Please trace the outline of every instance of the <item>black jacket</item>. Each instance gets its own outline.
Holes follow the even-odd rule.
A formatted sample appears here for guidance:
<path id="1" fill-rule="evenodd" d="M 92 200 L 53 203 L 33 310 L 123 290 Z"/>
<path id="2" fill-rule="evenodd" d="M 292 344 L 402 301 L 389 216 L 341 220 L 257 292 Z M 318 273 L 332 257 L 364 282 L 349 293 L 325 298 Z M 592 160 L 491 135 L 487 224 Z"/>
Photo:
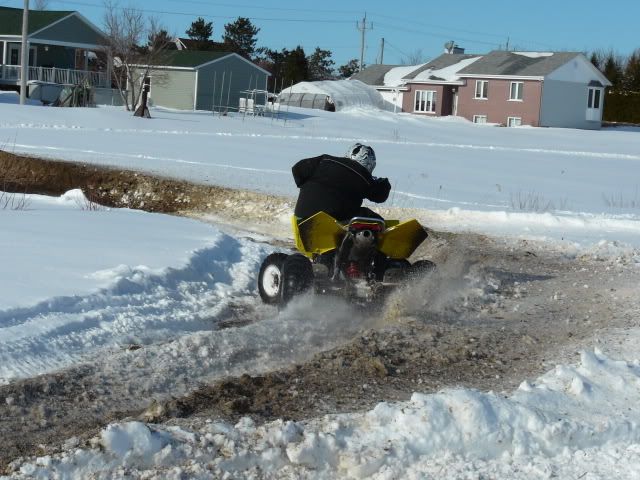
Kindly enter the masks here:
<path id="1" fill-rule="evenodd" d="M 387 178 L 374 178 L 367 169 L 355 161 L 344 157 L 335 157 L 327 154 L 315 157 L 301 160 L 293 166 L 292 171 L 296 185 L 301 189 L 299 194 L 295 209 L 295 215 L 300 218 L 307 218 L 322 210 L 338 220 L 346 220 L 356 216 L 364 198 L 380 204 L 387 200 L 391 187 Z"/>

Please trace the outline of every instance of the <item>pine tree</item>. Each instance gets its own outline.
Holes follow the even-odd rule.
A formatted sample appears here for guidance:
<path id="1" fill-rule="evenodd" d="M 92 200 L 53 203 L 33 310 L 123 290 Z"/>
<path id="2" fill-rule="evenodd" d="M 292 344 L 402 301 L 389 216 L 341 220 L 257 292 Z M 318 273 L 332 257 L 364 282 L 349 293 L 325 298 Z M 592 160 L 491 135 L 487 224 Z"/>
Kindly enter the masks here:
<path id="1" fill-rule="evenodd" d="M 332 53 L 328 50 L 323 50 L 316 46 L 314 53 L 309 56 L 307 60 L 308 64 L 309 80 L 325 80 L 333 78 L 333 65 L 336 63 L 331 59 Z"/>
<path id="2" fill-rule="evenodd" d="M 196 42 L 198 50 L 210 50 L 214 46 L 210 39 L 213 33 L 213 27 L 212 22 L 205 22 L 204 18 L 198 17 L 191 25 L 189 29 L 185 32 L 189 37 L 192 40 Z"/>
<path id="3" fill-rule="evenodd" d="M 301 46 L 297 46 L 295 49 L 290 51 L 283 49 L 284 63 L 282 72 L 285 86 L 309 79 L 309 65 L 304 51 Z"/>
<path id="4" fill-rule="evenodd" d="M 600 69 L 600 59 L 597 53 L 595 52 L 593 52 L 590 58 L 590 62 L 597 68 Z"/>
<path id="5" fill-rule="evenodd" d="M 225 25 L 224 28 L 225 31 L 222 38 L 225 45 L 229 46 L 229 49 L 248 59 L 252 58 L 255 52 L 255 46 L 257 42 L 256 34 L 261 30 L 254 26 L 248 18 L 242 17 L 238 17 L 237 21 Z"/>
<path id="6" fill-rule="evenodd" d="M 612 90 L 619 90 L 622 82 L 622 68 L 620 62 L 614 52 L 610 51 L 607 56 L 604 67 L 603 72 L 605 76 L 612 84 Z"/>
<path id="7" fill-rule="evenodd" d="M 624 73 L 623 87 L 625 91 L 637 93 L 640 92 L 640 49 L 636 49 L 631 55 L 628 60 Z"/>
<path id="8" fill-rule="evenodd" d="M 339 75 L 343 78 L 348 78 L 350 77 L 359 71 L 359 62 L 357 59 L 353 59 L 338 68 Z"/>

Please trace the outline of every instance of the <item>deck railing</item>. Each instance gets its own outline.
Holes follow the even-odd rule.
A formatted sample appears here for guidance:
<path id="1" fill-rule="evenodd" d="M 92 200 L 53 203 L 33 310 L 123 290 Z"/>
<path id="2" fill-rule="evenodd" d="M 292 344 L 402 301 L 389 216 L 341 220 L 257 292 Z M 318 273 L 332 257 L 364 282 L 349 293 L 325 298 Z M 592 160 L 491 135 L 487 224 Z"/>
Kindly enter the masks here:
<path id="1" fill-rule="evenodd" d="M 40 81 L 61 84 L 82 84 L 87 83 L 92 86 L 99 87 L 110 87 L 106 73 L 83 70 L 67 69 L 52 67 L 33 67 L 29 66 L 28 81 Z M 19 82 L 21 79 L 21 67 L 18 65 L 0 65 L 0 80 L 4 81 Z"/>

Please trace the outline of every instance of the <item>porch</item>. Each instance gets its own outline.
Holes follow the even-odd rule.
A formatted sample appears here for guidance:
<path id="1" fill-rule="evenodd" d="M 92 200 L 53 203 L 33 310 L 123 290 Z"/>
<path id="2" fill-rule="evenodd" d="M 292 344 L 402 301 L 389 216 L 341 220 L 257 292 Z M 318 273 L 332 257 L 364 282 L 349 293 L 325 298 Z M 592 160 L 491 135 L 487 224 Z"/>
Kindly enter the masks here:
<path id="1" fill-rule="evenodd" d="M 107 73 L 95 71 L 64 68 L 36 66 L 28 66 L 28 81 L 35 81 L 60 84 L 88 84 L 94 87 L 110 87 L 110 82 Z M 19 85 L 21 80 L 21 65 L 8 65 L 2 64 L 0 67 L 0 84 L 9 85 Z"/>

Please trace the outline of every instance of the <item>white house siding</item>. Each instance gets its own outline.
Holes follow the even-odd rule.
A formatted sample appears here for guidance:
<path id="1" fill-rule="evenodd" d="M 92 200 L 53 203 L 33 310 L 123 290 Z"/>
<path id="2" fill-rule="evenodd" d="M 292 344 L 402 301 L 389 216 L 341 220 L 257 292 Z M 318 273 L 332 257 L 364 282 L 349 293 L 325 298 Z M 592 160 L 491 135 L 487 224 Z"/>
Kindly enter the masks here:
<path id="1" fill-rule="evenodd" d="M 98 45 L 99 46 L 105 43 L 103 38 L 94 30 L 76 16 L 71 16 L 43 30 L 39 33 L 31 37 L 32 40 L 67 42 L 78 44 Z"/>
<path id="2" fill-rule="evenodd" d="M 599 129 L 601 126 L 601 121 L 587 121 L 586 116 L 588 96 L 588 85 L 579 83 L 553 80 L 545 80 L 543 86 L 540 119 L 540 126 L 588 129 Z M 604 101 L 604 94 L 600 99 Z"/>
<path id="3" fill-rule="evenodd" d="M 239 98 L 247 95 L 240 92 L 244 90 L 254 89 L 265 90 L 267 74 L 256 66 L 234 55 L 201 67 L 198 71 L 197 82 L 197 95 L 196 110 L 212 110 L 215 101 L 216 109 L 230 107 L 231 112 L 239 106 Z M 265 104 L 265 96 L 258 96 L 255 101 L 259 104 Z"/>
<path id="4" fill-rule="evenodd" d="M 175 70 L 163 69 L 152 71 L 150 75 L 151 79 L 151 86 L 150 97 L 153 105 L 186 110 L 192 110 L 194 105 L 195 83 L 196 72 L 191 70 Z"/>
<path id="5" fill-rule="evenodd" d="M 402 112 L 403 96 L 403 91 L 398 91 L 378 90 L 382 97 L 384 101 L 384 109 L 391 111 Z"/>

